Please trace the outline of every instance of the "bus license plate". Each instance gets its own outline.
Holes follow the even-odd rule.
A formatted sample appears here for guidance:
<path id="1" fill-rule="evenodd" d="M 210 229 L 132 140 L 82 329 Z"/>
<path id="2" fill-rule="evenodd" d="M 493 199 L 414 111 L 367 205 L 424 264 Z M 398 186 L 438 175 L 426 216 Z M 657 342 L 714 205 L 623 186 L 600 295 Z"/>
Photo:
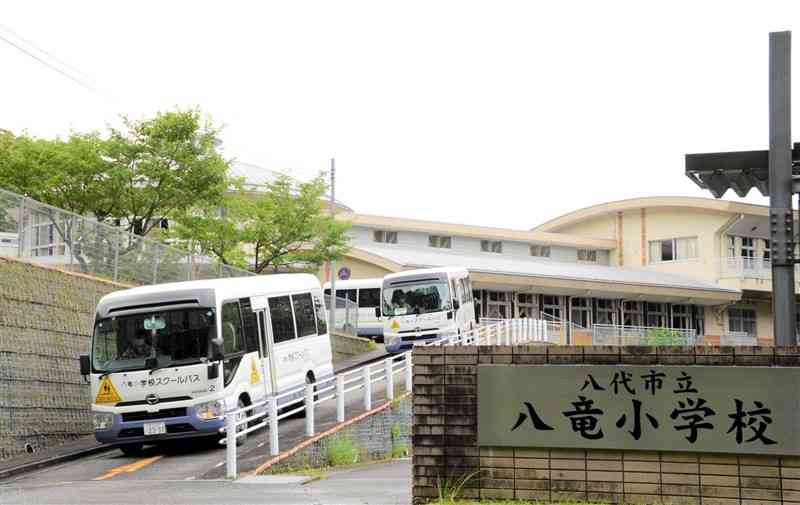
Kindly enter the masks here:
<path id="1" fill-rule="evenodd" d="M 144 435 L 146 436 L 164 434 L 166 433 L 166 427 L 165 422 L 159 422 L 155 423 L 144 423 Z"/>

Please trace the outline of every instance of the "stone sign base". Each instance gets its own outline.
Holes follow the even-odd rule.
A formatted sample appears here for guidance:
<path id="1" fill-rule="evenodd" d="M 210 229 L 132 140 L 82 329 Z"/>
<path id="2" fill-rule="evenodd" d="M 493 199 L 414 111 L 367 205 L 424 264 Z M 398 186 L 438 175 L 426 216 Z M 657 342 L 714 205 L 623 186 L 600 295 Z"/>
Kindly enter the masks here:
<path id="1" fill-rule="evenodd" d="M 458 489 L 461 498 L 680 504 L 725 505 L 800 503 L 800 457 L 671 452 L 479 447 L 477 435 L 477 370 L 479 364 L 502 364 L 514 366 L 597 364 L 749 366 L 800 366 L 800 348 L 762 347 L 616 347 L 502 346 L 473 346 L 469 347 L 422 347 L 414 349 L 413 448 L 413 496 L 416 503 L 429 501 Z"/>

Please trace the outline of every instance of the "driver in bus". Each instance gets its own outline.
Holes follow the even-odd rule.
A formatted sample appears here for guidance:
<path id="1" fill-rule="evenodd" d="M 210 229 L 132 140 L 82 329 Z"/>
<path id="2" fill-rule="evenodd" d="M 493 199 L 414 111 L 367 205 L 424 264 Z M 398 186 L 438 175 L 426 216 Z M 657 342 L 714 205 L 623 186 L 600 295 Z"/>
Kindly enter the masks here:
<path id="1" fill-rule="evenodd" d="M 131 342 L 130 342 L 128 347 L 121 356 L 123 358 L 145 358 L 150 356 L 152 347 L 147 340 L 146 330 L 139 330 Z"/>

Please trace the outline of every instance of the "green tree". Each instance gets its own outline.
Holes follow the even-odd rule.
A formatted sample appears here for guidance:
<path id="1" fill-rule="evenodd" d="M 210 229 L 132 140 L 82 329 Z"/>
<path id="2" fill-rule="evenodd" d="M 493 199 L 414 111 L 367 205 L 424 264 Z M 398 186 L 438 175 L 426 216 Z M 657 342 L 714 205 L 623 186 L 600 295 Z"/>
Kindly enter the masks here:
<path id="1" fill-rule="evenodd" d="M 264 192 L 246 193 L 240 190 L 226 195 L 224 209 L 208 209 L 181 217 L 174 236 L 191 249 L 216 258 L 222 263 L 246 267 L 257 273 L 312 269 L 331 259 L 339 259 L 349 246 L 346 232 L 350 223 L 335 219 L 326 212 L 323 197 L 327 186 L 321 176 L 307 182 L 298 182 L 286 176 L 281 176 L 266 185 Z"/>
<path id="2" fill-rule="evenodd" d="M 276 272 L 283 270 L 306 270 L 318 267 L 326 261 L 338 259 L 347 251 L 349 239 L 345 232 L 350 227 L 349 223 L 336 219 L 325 211 L 325 203 L 323 199 L 326 189 L 325 181 L 321 175 L 307 182 L 296 182 L 284 175 L 267 184 L 266 193 L 255 197 L 251 200 L 249 212 L 252 217 L 245 226 L 245 239 L 252 247 L 252 270 L 257 273 L 269 270 Z"/>
<path id="3" fill-rule="evenodd" d="M 193 208 L 219 207 L 227 187 L 229 163 L 215 151 L 218 130 L 202 117 L 197 109 L 190 110 L 159 113 L 153 119 L 135 120 L 123 118 L 126 129 L 122 131 L 112 129 L 110 137 L 105 143 L 104 155 L 108 157 L 113 168 L 109 183 L 118 202 L 116 217 L 122 218 L 131 234 L 146 235 L 159 224 L 161 218 L 174 218 Z"/>
<path id="4" fill-rule="evenodd" d="M 172 236 L 178 239 L 180 244 L 190 251 L 199 253 L 218 259 L 221 263 L 247 269 L 248 263 L 244 247 L 245 234 L 242 224 L 248 218 L 247 213 L 249 206 L 245 196 L 237 192 L 231 192 L 226 194 L 220 207 L 195 208 L 176 218 L 176 225 L 172 232 Z"/>

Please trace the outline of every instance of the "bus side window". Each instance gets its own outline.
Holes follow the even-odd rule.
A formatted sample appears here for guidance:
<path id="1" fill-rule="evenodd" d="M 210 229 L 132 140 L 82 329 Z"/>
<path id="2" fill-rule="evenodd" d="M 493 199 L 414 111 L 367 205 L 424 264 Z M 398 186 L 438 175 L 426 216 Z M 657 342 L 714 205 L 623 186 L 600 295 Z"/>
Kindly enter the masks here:
<path id="1" fill-rule="evenodd" d="M 256 315 L 252 310 L 250 299 L 249 297 L 247 298 L 241 298 L 239 302 L 243 318 L 244 324 L 243 326 L 247 352 L 254 352 L 259 351 L 257 321 Z"/>
<path id="2" fill-rule="evenodd" d="M 327 313 L 324 305 L 317 295 L 313 296 L 317 317 L 317 334 L 320 335 L 327 333 Z"/>
<path id="3" fill-rule="evenodd" d="M 295 294 L 291 295 L 293 304 L 298 338 L 316 334 L 316 329 L 313 303 L 311 297 L 310 293 L 303 293 L 301 294 Z"/>
<path id="4" fill-rule="evenodd" d="M 379 306 L 380 298 L 380 288 L 363 288 L 359 290 L 358 304 L 359 308 L 374 308 Z"/>
<path id="5" fill-rule="evenodd" d="M 273 297 L 268 300 L 274 343 L 277 344 L 295 339 L 295 329 L 290 298 L 287 294 L 287 296 Z"/>
<path id="6" fill-rule="evenodd" d="M 245 350 L 245 343 L 243 338 L 242 323 L 238 302 L 234 301 L 225 303 L 222 308 L 222 332 L 224 343 L 224 350 L 225 354 L 233 354 Z"/>

